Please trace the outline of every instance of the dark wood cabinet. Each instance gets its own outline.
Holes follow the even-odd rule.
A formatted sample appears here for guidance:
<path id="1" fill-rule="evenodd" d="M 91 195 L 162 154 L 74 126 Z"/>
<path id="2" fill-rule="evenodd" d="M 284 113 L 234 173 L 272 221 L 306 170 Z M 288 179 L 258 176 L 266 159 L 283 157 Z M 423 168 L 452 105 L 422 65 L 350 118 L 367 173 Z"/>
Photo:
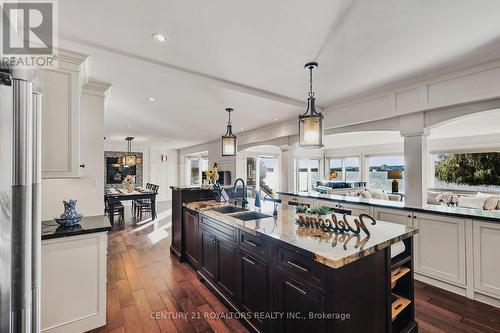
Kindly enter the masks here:
<path id="1" fill-rule="evenodd" d="M 221 290 L 225 295 L 231 299 L 235 299 L 237 290 L 237 249 L 235 245 L 229 242 L 217 239 L 217 266 L 218 268 L 217 283 Z"/>
<path id="2" fill-rule="evenodd" d="M 187 260 L 197 269 L 199 265 L 198 226 L 199 227 L 198 213 L 187 209 L 184 210 L 183 230 L 182 234 L 184 238 L 183 242 L 185 245 L 184 253 Z"/>
<path id="3" fill-rule="evenodd" d="M 211 280 L 216 281 L 217 277 L 217 240 L 215 234 L 205 229 L 200 229 L 201 258 L 200 268 L 204 275 Z"/>
<path id="4" fill-rule="evenodd" d="M 183 204 L 195 201 L 206 200 L 213 199 L 215 195 L 214 191 L 210 189 L 195 188 L 185 187 L 187 188 L 179 187 L 171 187 L 172 191 L 172 225 L 171 230 L 172 234 L 171 237 L 172 241 L 170 249 L 171 254 L 177 257 L 181 261 L 186 260 L 186 254 L 185 254 L 187 238 L 183 234 L 185 230 L 183 226 L 184 219 Z"/>
<path id="5" fill-rule="evenodd" d="M 239 302 L 242 311 L 253 313 L 266 313 L 269 309 L 268 301 L 269 295 L 269 290 L 268 285 L 269 281 L 268 272 L 268 265 L 254 257 L 240 250 L 239 257 L 239 277 L 240 289 Z M 251 323 L 261 332 L 267 331 L 266 328 L 268 322 L 257 316 L 250 318 Z"/>
<path id="6" fill-rule="evenodd" d="M 324 319 L 309 319 L 310 314 L 327 314 L 327 309 L 326 298 L 325 294 L 319 292 L 307 286 L 296 279 L 292 278 L 290 274 L 278 267 L 276 280 L 277 288 L 277 297 L 276 301 L 277 309 L 280 313 L 283 313 L 285 317 L 278 322 L 279 332 L 287 333 L 300 332 L 313 332 L 318 333 L 323 332 L 327 332 L 327 321 Z"/>

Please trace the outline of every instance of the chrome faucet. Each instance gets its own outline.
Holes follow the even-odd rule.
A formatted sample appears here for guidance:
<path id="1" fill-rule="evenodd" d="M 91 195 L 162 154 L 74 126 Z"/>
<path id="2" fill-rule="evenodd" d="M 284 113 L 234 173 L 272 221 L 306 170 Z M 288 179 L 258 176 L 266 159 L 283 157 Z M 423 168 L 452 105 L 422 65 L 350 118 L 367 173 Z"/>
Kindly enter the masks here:
<path id="1" fill-rule="evenodd" d="M 233 198 L 236 202 L 239 201 L 237 198 L 235 198 L 237 192 L 236 191 L 237 184 L 240 180 L 242 184 L 242 195 L 241 199 L 242 203 L 242 207 L 245 208 L 248 203 L 247 198 L 247 192 L 245 183 L 243 179 L 241 178 L 239 178 L 235 180 L 233 188 Z"/>

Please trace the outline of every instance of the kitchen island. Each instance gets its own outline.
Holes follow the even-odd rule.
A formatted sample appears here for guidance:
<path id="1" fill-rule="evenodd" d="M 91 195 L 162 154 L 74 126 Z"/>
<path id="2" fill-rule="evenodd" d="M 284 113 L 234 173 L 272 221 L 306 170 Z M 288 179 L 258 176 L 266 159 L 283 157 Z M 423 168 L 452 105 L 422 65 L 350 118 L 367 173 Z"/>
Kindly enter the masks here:
<path id="1" fill-rule="evenodd" d="M 271 216 L 272 205 L 264 205 L 261 212 L 269 214 L 255 219 L 246 220 L 245 216 L 255 214 L 212 200 L 184 202 L 182 224 L 184 244 L 181 257 L 188 261 L 208 288 L 233 310 L 247 327 L 256 332 L 405 332 L 417 331 L 417 325 L 414 319 L 413 270 L 412 238 L 418 229 L 401 225 L 379 221 L 374 225 L 367 225 L 371 234 L 327 233 L 314 228 L 300 227 L 296 222 L 295 208 L 281 207 L 275 217 Z M 391 254 L 393 248 L 397 255 Z"/>

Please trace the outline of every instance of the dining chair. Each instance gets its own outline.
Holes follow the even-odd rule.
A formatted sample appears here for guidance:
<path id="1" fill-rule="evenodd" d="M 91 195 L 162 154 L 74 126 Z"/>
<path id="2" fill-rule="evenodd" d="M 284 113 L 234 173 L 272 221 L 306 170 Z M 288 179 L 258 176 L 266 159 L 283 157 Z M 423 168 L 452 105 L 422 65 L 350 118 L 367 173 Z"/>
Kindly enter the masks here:
<path id="1" fill-rule="evenodd" d="M 143 213 L 147 213 L 152 214 L 151 205 L 152 204 L 151 200 L 146 199 L 142 199 L 140 202 L 139 199 L 136 203 L 136 213 L 135 217 L 142 221 L 142 217 Z M 150 184 L 150 190 L 154 192 L 154 193 L 158 193 L 159 187 L 159 186 L 154 184 Z M 152 219 L 156 218 L 152 216 Z"/>

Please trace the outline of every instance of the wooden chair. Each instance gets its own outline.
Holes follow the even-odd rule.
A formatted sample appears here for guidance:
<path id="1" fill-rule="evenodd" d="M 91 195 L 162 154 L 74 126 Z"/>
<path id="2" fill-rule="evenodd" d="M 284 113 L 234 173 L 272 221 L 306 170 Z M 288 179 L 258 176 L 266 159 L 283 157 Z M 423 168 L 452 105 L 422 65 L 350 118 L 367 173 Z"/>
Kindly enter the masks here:
<path id="1" fill-rule="evenodd" d="M 124 222 L 124 207 L 122 203 L 120 201 L 119 203 L 115 203 L 114 208 L 112 213 L 113 217 L 117 215 L 118 215 L 120 219 L 119 221 L 122 223 Z M 105 197 L 105 214 L 109 212 L 109 207 L 108 202 Z"/>
<path id="2" fill-rule="evenodd" d="M 137 200 L 136 203 L 136 215 L 134 216 L 140 220 L 142 220 L 143 213 L 148 213 L 151 215 L 152 212 L 151 207 L 151 201 L 146 199 L 144 200 Z M 150 184 L 150 188 L 149 189 L 155 193 L 158 193 L 159 187 L 158 185 Z M 151 216 L 153 220 L 156 217 L 152 216 Z"/>
<path id="3" fill-rule="evenodd" d="M 134 217 L 136 216 L 137 208 L 137 204 L 140 203 L 144 202 L 144 199 L 140 199 L 132 201 L 132 213 Z M 152 185 L 151 183 L 147 183 L 145 188 L 148 190 L 150 190 Z"/>

